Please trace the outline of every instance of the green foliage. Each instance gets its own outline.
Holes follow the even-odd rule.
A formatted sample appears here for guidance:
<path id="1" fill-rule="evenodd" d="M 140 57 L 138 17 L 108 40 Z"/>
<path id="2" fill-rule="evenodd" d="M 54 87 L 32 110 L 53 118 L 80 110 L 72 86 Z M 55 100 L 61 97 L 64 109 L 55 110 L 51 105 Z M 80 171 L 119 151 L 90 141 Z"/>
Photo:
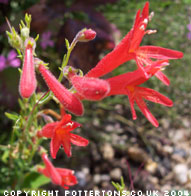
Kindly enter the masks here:
<path id="1" fill-rule="evenodd" d="M 121 194 L 123 190 L 124 191 L 125 190 L 125 186 L 123 177 L 121 177 L 121 184 L 113 182 L 112 181 L 112 185 L 117 189 L 115 190 L 120 191 Z"/>
<path id="2" fill-rule="evenodd" d="M 22 187 L 20 188 L 27 190 L 25 189 L 29 188 L 33 189 L 38 188 L 44 185 L 45 185 L 50 182 L 50 179 L 46 177 L 45 176 L 35 172 L 30 172 L 32 173 L 27 173 L 24 177 Z"/>
<path id="3" fill-rule="evenodd" d="M 6 117 L 14 121 L 17 121 L 19 118 L 18 114 L 14 113 L 11 113 L 5 112 Z"/>

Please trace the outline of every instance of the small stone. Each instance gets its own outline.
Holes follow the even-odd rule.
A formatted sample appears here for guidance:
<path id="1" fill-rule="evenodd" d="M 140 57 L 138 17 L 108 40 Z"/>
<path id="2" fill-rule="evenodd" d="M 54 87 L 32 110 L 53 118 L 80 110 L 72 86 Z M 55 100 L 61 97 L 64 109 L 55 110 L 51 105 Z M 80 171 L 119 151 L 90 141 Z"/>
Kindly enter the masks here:
<path id="1" fill-rule="evenodd" d="M 81 171 L 77 171 L 75 174 L 78 180 L 78 184 L 83 187 L 84 185 L 85 187 L 86 181 L 86 175 Z"/>
<path id="2" fill-rule="evenodd" d="M 173 168 L 173 171 L 176 179 L 178 183 L 183 184 L 185 184 L 187 182 L 188 178 L 188 169 L 186 165 L 184 164 L 179 164 L 177 165 Z"/>
<path id="3" fill-rule="evenodd" d="M 174 149 L 170 146 L 167 145 L 163 147 L 164 152 L 168 154 L 172 154 L 173 150 Z"/>
<path id="4" fill-rule="evenodd" d="M 191 168 L 188 172 L 188 178 L 191 183 Z"/>
<path id="5" fill-rule="evenodd" d="M 115 109 L 119 114 L 123 114 L 124 110 L 123 111 L 123 106 L 119 104 L 118 103 L 115 107 Z"/>
<path id="6" fill-rule="evenodd" d="M 83 169 L 82 167 L 82 172 L 86 175 L 87 175 L 91 172 L 90 171 L 88 167 L 84 167 Z"/>
<path id="7" fill-rule="evenodd" d="M 107 125 L 105 128 L 106 131 L 111 132 L 115 130 L 114 126 L 112 125 Z"/>
<path id="8" fill-rule="evenodd" d="M 162 160 L 162 164 L 167 170 L 171 170 L 171 160 L 167 157 L 166 157 Z"/>
<path id="9" fill-rule="evenodd" d="M 94 118 L 92 122 L 94 126 L 100 126 L 100 120 L 98 118 Z"/>
<path id="10" fill-rule="evenodd" d="M 147 163 L 145 167 L 145 168 L 148 172 L 152 173 L 152 174 L 156 172 L 158 166 L 156 162 L 155 162 L 150 159 Z"/>
<path id="11" fill-rule="evenodd" d="M 98 151 L 98 146 L 97 148 L 96 144 L 92 143 L 91 145 L 93 146 L 91 147 L 92 151 L 93 159 L 97 161 L 101 159 L 101 156 Z"/>
<path id="12" fill-rule="evenodd" d="M 150 176 L 149 179 L 149 181 L 155 185 L 157 185 L 159 183 L 159 179 L 156 177 Z"/>
<path id="13" fill-rule="evenodd" d="M 177 154 L 174 154 L 171 156 L 172 160 L 176 161 L 178 163 L 184 163 L 185 161 L 185 159 L 181 157 L 181 156 Z"/>
<path id="14" fill-rule="evenodd" d="M 101 181 L 110 181 L 110 179 L 111 179 L 109 175 L 105 174 L 101 175 Z"/>
<path id="15" fill-rule="evenodd" d="M 114 168 L 116 169 L 111 170 L 110 175 L 112 179 L 116 180 L 120 180 L 122 175 L 122 170 L 119 168 Z"/>
<path id="16" fill-rule="evenodd" d="M 101 151 L 104 159 L 109 160 L 113 159 L 115 153 L 113 148 L 109 143 L 105 143 L 101 148 Z"/>
<path id="17" fill-rule="evenodd" d="M 158 170 L 161 177 L 165 177 L 167 174 L 166 168 L 162 166 L 159 166 Z"/>
<path id="18" fill-rule="evenodd" d="M 180 142 L 185 140 L 185 131 L 180 129 L 181 130 L 175 131 L 172 133 L 171 134 L 171 138 L 174 144 L 176 144 Z"/>
<path id="19" fill-rule="evenodd" d="M 104 182 L 101 183 L 102 188 L 107 188 L 109 186 L 109 182 L 104 181 Z"/>
<path id="20" fill-rule="evenodd" d="M 166 129 L 168 129 L 170 126 L 170 121 L 167 119 L 162 119 L 161 122 L 162 126 Z"/>
<path id="21" fill-rule="evenodd" d="M 173 188 L 168 184 L 166 184 L 162 187 L 161 188 L 161 192 L 163 192 L 164 193 L 165 191 L 170 190 Z M 163 194 L 163 195 L 164 195 L 164 194 Z"/>
<path id="22" fill-rule="evenodd" d="M 183 117 L 182 122 L 185 127 L 186 128 L 190 128 L 191 124 L 190 125 L 190 120 L 186 118 L 184 118 Z"/>
<path id="23" fill-rule="evenodd" d="M 176 148 L 174 150 L 174 154 L 176 154 L 182 157 L 186 157 L 187 154 L 186 153 L 184 149 Z"/>
<path id="24" fill-rule="evenodd" d="M 99 187 L 98 186 L 94 186 L 93 189 L 94 191 L 99 190 Z"/>
<path id="25" fill-rule="evenodd" d="M 137 162 L 146 162 L 150 159 L 148 155 L 145 151 L 138 147 L 129 147 L 127 150 L 128 156 L 133 160 Z"/>
<path id="26" fill-rule="evenodd" d="M 101 181 L 101 176 L 99 174 L 95 174 L 93 177 L 93 181 L 95 184 L 99 184 Z"/>

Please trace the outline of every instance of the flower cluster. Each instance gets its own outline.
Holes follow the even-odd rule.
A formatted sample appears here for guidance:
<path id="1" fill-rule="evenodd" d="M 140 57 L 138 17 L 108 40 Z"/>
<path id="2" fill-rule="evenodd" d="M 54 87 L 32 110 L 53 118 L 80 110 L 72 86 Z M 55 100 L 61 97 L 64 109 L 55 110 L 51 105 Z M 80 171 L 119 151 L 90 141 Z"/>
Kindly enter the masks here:
<path id="1" fill-rule="evenodd" d="M 140 86 L 152 77 L 155 76 L 166 85 L 170 84 L 169 78 L 161 72 L 164 68 L 169 65 L 169 59 L 175 59 L 182 58 L 183 54 L 181 52 L 156 46 L 139 46 L 145 34 L 155 33 L 155 30 L 146 30 L 148 22 L 152 19 L 153 13 L 149 14 L 149 4 L 147 1 L 141 13 L 141 9 L 137 12 L 134 24 L 131 30 L 113 50 L 108 54 L 92 69 L 84 76 L 82 72 L 67 66 L 68 60 L 71 52 L 78 42 L 86 42 L 95 38 L 96 34 L 92 29 L 82 29 L 75 37 L 71 44 L 66 40 L 66 46 L 68 51 L 64 58 L 61 68 L 61 72 L 58 79 L 54 76 L 43 61 L 35 57 L 36 39 L 29 37 L 31 17 L 27 15 L 25 19 L 26 25 L 22 22 L 20 36 L 12 27 L 11 32 L 7 32 L 10 44 L 15 48 L 22 53 L 23 59 L 23 65 L 19 88 L 20 93 L 23 98 L 29 98 L 35 93 L 37 84 L 35 73 L 35 68 L 39 71 L 50 91 L 49 96 L 50 99 L 54 98 L 61 104 L 64 109 L 61 113 L 61 118 L 57 121 L 46 124 L 41 130 L 37 132 L 37 138 L 50 138 L 50 154 L 54 160 L 61 145 L 69 158 L 72 154 L 71 149 L 71 143 L 78 146 L 87 146 L 90 141 L 71 132 L 82 125 L 72 120 L 72 116 L 64 112 L 67 111 L 79 116 L 84 114 L 83 100 L 98 101 L 112 95 L 127 95 L 129 99 L 132 114 L 134 121 L 137 117 L 134 107 L 135 102 L 148 120 L 157 128 L 159 123 L 149 110 L 144 100 L 148 100 L 157 103 L 170 107 L 174 104 L 171 100 L 158 92 L 152 89 Z M 43 169 L 38 166 L 38 171 L 51 179 L 53 183 L 61 186 L 65 188 L 76 184 L 77 180 L 72 170 L 60 168 L 55 168 L 49 160 L 45 152 L 41 153 L 43 161 L 46 167 Z M 135 60 L 138 68 L 134 71 L 121 74 L 104 80 L 100 78 L 118 67 L 129 60 Z M 61 82 L 64 75 L 67 78 L 71 86 L 69 90 Z M 53 46 L 49 39 L 48 45 Z M 47 47 L 45 45 L 41 47 Z"/>
<path id="2" fill-rule="evenodd" d="M 152 18 L 153 14 L 152 12 L 149 16 L 149 2 L 146 3 L 141 14 L 140 9 L 137 13 L 133 27 L 130 31 L 113 51 L 107 55 L 91 70 L 87 73 L 85 77 L 100 77 L 110 72 L 119 66 L 128 61 L 132 59 L 136 61 L 138 69 L 133 72 L 124 74 L 108 79 L 107 80 L 110 85 L 110 93 L 106 96 L 121 94 L 127 95 L 128 96 L 133 117 L 134 121 L 136 119 L 136 115 L 134 107 L 134 103 L 136 102 L 138 106 L 147 119 L 155 126 L 158 127 L 158 122 L 152 114 L 151 114 L 144 101 L 144 99 L 167 106 L 172 106 L 173 104 L 171 100 L 157 92 L 153 90 L 148 88 L 144 88 L 139 86 L 145 82 L 154 75 L 166 85 L 170 85 L 170 82 L 166 75 L 162 73 L 163 67 L 169 64 L 168 61 L 170 59 L 176 59 L 184 57 L 182 52 L 155 46 L 139 46 L 142 40 L 144 35 L 147 34 L 155 33 L 155 30 L 146 30 L 147 25 L 149 21 Z M 153 59 L 157 59 L 154 62 Z"/>

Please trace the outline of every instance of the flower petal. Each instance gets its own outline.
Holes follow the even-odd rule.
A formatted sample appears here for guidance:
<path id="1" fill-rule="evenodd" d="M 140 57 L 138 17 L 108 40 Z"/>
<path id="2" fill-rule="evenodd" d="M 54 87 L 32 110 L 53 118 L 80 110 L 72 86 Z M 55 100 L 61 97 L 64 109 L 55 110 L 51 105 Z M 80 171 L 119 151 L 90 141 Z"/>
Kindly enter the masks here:
<path id="1" fill-rule="evenodd" d="M 17 54 L 15 50 L 11 50 L 8 55 L 7 60 L 10 61 L 16 58 L 17 56 Z"/>
<path id="2" fill-rule="evenodd" d="M 70 133 L 68 132 L 72 131 L 78 127 L 81 127 L 81 124 L 77 122 L 73 121 L 71 121 L 66 124 L 61 127 L 65 130 L 63 131 Z"/>
<path id="3" fill-rule="evenodd" d="M 191 31 L 191 23 L 187 25 L 188 30 Z"/>
<path id="4" fill-rule="evenodd" d="M 190 41 L 191 39 L 191 32 L 187 33 L 187 37 Z"/>
<path id="5" fill-rule="evenodd" d="M 142 71 L 143 76 L 144 74 L 145 79 L 149 79 L 149 75 L 146 71 L 144 67 L 144 65 L 142 59 L 138 57 L 135 58 L 137 59 L 135 59 L 138 67 L 140 70 L 141 71 Z"/>
<path id="6" fill-rule="evenodd" d="M 50 150 L 52 158 L 55 159 L 58 151 L 60 147 L 61 143 L 59 137 L 58 139 L 56 135 L 54 136 L 53 137 L 50 144 Z"/>
<path id="7" fill-rule="evenodd" d="M 74 173 L 70 173 L 67 175 L 62 176 L 62 182 L 61 186 L 65 188 L 68 188 L 68 186 L 72 186 L 78 183 L 77 178 L 72 174 Z"/>
<path id="8" fill-rule="evenodd" d="M 43 137 L 52 138 L 54 135 L 54 129 L 58 124 L 58 122 L 52 122 L 54 123 L 49 123 L 45 125 L 42 129 L 42 130 L 37 132 L 38 137 Z"/>
<path id="9" fill-rule="evenodd" d="M 132 72 L 125 73 L 111 78 L 107 79 L 108 84 L 109 82 L 110 87 L 110 91 L 108 95 L 108 96 L 112 95 L 121 94 L 126 94 L 126 87 L 129 86 L 134 86 L 139 85 L 143 83 L 147 80 L 142 70 L 138 69 Z"/>
<path id="10" fill-rule="evenodd" d="M 136 28 L 140 21 L 140 14 L 141 10 L 139 9 L 136 14 L 135 21 L 133 27 L 133 29 Z"/>
<path id="11" fill-rule="evenodd" d="M 102 59 L 98 62 L 99 63 L 84 76 L 89 77 L 100 77 L 110 72 L 125 62 L 134 58 L 134 54 L 129 54 L 128 52 L 130 45 L 130 41 L 132 34 L 131 30 L 123 39 L 114 49 L 113 51 L 108 54 Z"/>
<path id="12" fill-rule="evenodd" d="M 167 76 L 160 71 L 158 71 L 155 75 L 158 79 L 162 81 L 165 85 L 169 86 L 170 85 L 170 81 Z"/>
<path id="13" fill-rule="evenodd" d="M 171 100 L 165 96 L 154 90 L 149 88 L 141 87 L 136 87 L 136 90 L 139 95 L 145 99 L 153 102 L 161 104 L 166 106 L 171 107 L 173 106 L 173 104 L 172 100 Z"/>
<path id="14" fill-rule="evenodd" d="M 72 120 L 72 125 L 70 127 L 71 130 L 73 130 L 77 128 L 77 127 L 81 127 L 81 124 L 77 122 L 73 121 Z"/>
<path id="15" fill-rule="evenodd" d="M 135 99 L 134 101 L 132 94 L 128 91 L 127 92 L 127 93 L 129 100 L 131 111 L 133 120 L 136 120 L 137 118 L 136 112 L 134 106 Z"/>
<path id="16" fill-rule="evenodd" d="M 49 160 L 46 154 L 43 154 L 42 157 L 44 163 L 46 167 L 44 171 L 40 170 L 44 173 L 43 174 L 47 176 L 48 173 L 49 175 L 49 176 L 54 184 L 61 185 L 62 181 L 61 175 L 60 175 L 56 169 Z"/>
<path id="17" fill-rule="evenodd" d="M 145 116 L 151 123 L 152 124 L 156 127 L 160 126 L 159 125 L 157 120 L 156 119 L 151 113 L 147 107 L 145 103 L 142 99 L 143 98 L 137 97 L 135 97 L 135 100 L 140 109 Z"/>
<path id="18" fill-rule="evenodd" d="M 14 59 L 10 61 L 9 64 L 10 66 L 15 67 L 19 67 L 21 63 L 22 62 L 18 59 Z"/>
<path id="19" fill-rule="evenodd" d="M 71 157 L 72 153 L 71 152 L 71 146 L 70 135 L 72 134 L 67 134 L 69 135 L 65 135 L 64 139 L 63 137 L 61 143 L 67 156 L 70 157 Z"/>
<path id="20" fill-rule="evenodd" d="M 89 142 L 88 140 L 80 136 L 73 134 L 70 135 L 71 138 L 70 139 L 73 144 L 79 146 L 87 146 Z"/>
<path id="21" fill-rule="evenodd" d="M 143 19 L 148 17 L 149 15 L 149 2 L 147 1 L 144 6 L 142 13 L 143 14 L 141 14 Z"/>
<path id="22" fill-rule="evenodd" d="M 70 174 L 74 174 L 74 171 L 70 169 L 62 168 L 56 168 L 57 172 L 58 171 L 61 176 L 65 176 Z"/>
<path id="23" fill-rule="evenodd" d="M 71 121 L 72 116 L 69 114 L 65 114 L 62 118 L 60 122 L 61 125 L 65 125 L 67 123 Z"/>
<path id="24" fill-rule="evenodd" d="M 62 118 L 60 122 L 56 128 L 57 129 L 64 129 L 65 132 L 68 132 L 74 130 L 76 128 L 81 126 L 81 124 L 77 122 L 73 121 L 71 121 L 71 115 L 69 114 L 65 114 Z"/>
<path id="25" fill-rule="evenodd" d="M 143 46 L 139 47 L 139 48 L 137 52 L 138 53 L 141 55 L 143 55 L 147 57 L 147 58 L 164 59 L 176 59 L 181 58 L 183 57 L 183 53 L 179 51 L 168 49 L 156 46 Z"/>
<path id="26" fill-rule="evenodd" d="M 146 2 L 142 12 L 141 17 L 139 11 L 137 14 L 135 23 L 132 30 L 133 31 L 132 34 L 133 34 L 131 40 L 129 51 L 130 52 L 135 52 L 139 47 L 144 35 L 145 35 L 145 31 L 148 23 L 149 11 L 149 2 Z"/>
<path id="27" fill-rule="evenodd" d="M 72 186 L 78 183 L 77 179 L 74 175 L 74 171 L 69 169 L 61 168 L 57 168 L 57 170 L 62 177 L 62 185 L 65 189 L 66 186 L 64 185 L 71 186 Z"/>
<path id="28" fill-rule="evenodd" d="M 37 170 L 38 172 L 44 175 L 49 178 L 49 176 L 50 178 L 49 173 L 46 168 L 44 168 L 38 167 Z"/>
<path id="29" fill-rule="evenodd" d="M 150 61 L 153 63 L 151 65 L 147 65 L 145 68 L 145 69 L 147 73 L 152 75 L 152 76 L 156 74 L 158 72 L 164 67 L 169 65 L 168 60 L 158 60 L 154 62 Z"/>

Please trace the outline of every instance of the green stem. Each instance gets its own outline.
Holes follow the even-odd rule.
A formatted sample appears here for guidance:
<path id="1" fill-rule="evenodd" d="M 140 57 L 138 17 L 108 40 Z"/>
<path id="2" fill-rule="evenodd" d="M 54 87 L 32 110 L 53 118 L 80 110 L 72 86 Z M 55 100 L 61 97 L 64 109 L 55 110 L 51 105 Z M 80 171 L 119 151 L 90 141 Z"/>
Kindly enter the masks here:
<path id="1" fill-rule="evenodd" d="M 68 50 L 66 55 L 64 55 L 61 67 L 61 71 L 59 76 L 58 81 L 61 82 L 63 78 L 63 73 L 64 75 L 63 71 L 64 67 L 66 67 L 68 63 L 71 53 L 75 46 L 77 42 L 75 39 L 74 39 L 71 44 L 68 48 Z"/>
<path id="2" fill-rule="evenodd" d="M 59 76 L 58 81 L 61 82 L 63 78 L 63 70 L 64 68 L 68 63 L 71 52 L 71 50 L 69 49 L 66 55 L 65 57 L 64 55 L 63 61 L 61 67 L 61 71 Z"/>

